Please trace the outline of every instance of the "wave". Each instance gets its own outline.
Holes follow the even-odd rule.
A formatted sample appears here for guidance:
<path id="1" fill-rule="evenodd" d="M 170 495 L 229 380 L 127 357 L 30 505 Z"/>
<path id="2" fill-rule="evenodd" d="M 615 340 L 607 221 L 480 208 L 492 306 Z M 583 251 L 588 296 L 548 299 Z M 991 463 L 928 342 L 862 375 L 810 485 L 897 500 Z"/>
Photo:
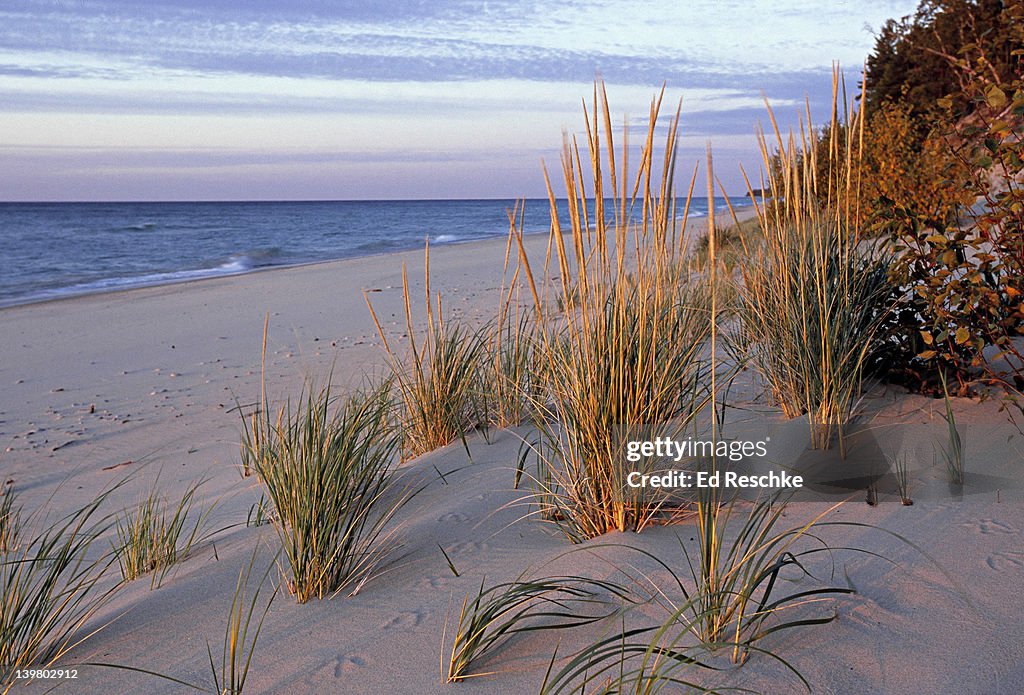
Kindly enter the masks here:
<path id="1" fill-rule="evenodd" d="M 255 267 L 250 258 L 244 255 L 240 255 L 231 257 L 224 262 L 214 267 L 152 273 L 136 276 L 107 278 L 71 286 L 64 289 L 69 292 L 85 292 L 104 289 L 154 285 L 187 280 L 236 274 L 247 272 Z"/>
<path id="2" fill-rule="evenodd" d="M 449 243 L 453 242 L 458 241 L 459 237 L 455 235 L 451 234 L 442 234 L 434 237 L 432 240 L 435 243 Z"/>
<path id="3" fill-rule="evenodd" d="M 354 250 L 358 252 L 369 253 L 378 253 L 416 247 L 408 247 L 400 241 L 392 239 L 376 239 L 369 241 L 363 242 L 357 245 Z"/>
<path id="4" fill-rule="evenodd" d="M 117 228 L 115 231 L 131 232 L 146 231 L 150 231 L 156 229 L 159 225 L 155 222 L 141 222 L 143 223 L 132 224 Z"/>
<path id="5" fill-rule="evenodd" d="M 147 287 L 218 277 L 224 277 L 249 272 L 257 268 L 275 265 L 271 260 L 279 255 L 277 248 L 246 253 L 234 254 L 215 266 L 209 267 L 150 273 L 140 275 L 113 277 L 78 283 L 63 287 L 45 289 L 23 297 L 24 300 L 33 301 L 90 294 L 108 291 Z"/>
<path id="6" fill-rule="evenodd" d="M 229 259 L 212 270 L 215 271 L 220 271 L 224 274 L 229 274 L 248 271 L 255 267 L 254 262 L 252 258 L 243 254 L 244 255 L 232 255 Z"/>

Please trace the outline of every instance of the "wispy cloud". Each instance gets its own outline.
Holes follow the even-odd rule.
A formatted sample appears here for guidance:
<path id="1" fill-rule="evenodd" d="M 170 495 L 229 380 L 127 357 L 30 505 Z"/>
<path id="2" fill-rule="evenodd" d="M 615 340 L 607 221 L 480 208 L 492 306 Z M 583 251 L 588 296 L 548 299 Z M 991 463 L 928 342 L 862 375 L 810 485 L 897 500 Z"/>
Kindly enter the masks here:
<path id="1" fill-rule="evenodd" d="M 755 75 L 799 71 L 836 59 L 857 64 L 864 58 L 864 33 L 847 4 L 788 11 L 778 3 L 736 3 L 732 9 L 721 3 L 656 2 L 635 4 L 594 0 L 537 5 L 531 2 L 439 3 L 436 13 L 422 11 L 431 3 L 381 3 L 355 10 L 346 3 L 276 4 L 267 1 L 238 10 L 236 6 L 182 2 L 145 5 L 109 0 L 77 4 L 20 2 L 0 14 L 0 45 L 28 56 L 60 46 L 72 52 L 129 62 L 143 72 L 146 67 L 216 73 L 239 72 L 264 75 L 410 81 L 494 78 L 514 78 L 550 81 L 590 79 L 596 68 L 612 81 L 651 85 L 666 80 L 681 87 L 749 84 Z"/>
<path id="2" fill-rule="evenodd" d="M 426 141 L 438 152 L 529 152 L 532 162 L 558 142 L 558 129 L 579 127 L 579 104 L 597 74 L 608 82 L 615 110 L 642 115 L 652 94 L 665 81 L 672 99 L 684 95 L 684 128 L 689 137 L 711 137 L 721 144 L 747 142 L 762 110 L 762 94 L 786 111 L 807 97 L 813 110 L 820 113 L 828 100 L 830 61 L 839 59 L 855 72 L 873 41 L 864 26 L 910 11 L 917 2 L 872 0 L 809 7 L 806 3 L 726 0 L 623 2 L 619 0 L 564 0 L 550 3 L 522 0 L 456 0 L 451 2 L 336 0 L 79 0 L 8 0 L 0 10 L 0 145 L 67 147 L 68 162 L 81 161 L 80 147 L 148 146 L 156 150 L 210 153 L 223 144 L 238 151 L 275 152 L 278 164 L 318 151 L 354 153 L 376 166 L 387 167 L 392 152 L 421 152 Z"/>

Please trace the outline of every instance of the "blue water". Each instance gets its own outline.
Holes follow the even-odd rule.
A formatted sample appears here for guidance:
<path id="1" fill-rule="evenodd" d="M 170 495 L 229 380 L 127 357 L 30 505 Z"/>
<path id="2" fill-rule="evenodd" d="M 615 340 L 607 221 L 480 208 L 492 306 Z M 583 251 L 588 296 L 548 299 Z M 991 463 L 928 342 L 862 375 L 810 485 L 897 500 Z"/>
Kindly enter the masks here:
<path id="1" fill-rule="evenodd" d="M 430 201 L 240 202 L 140 203 L 0 203 L 0 307 L 67 296 L 249 272 L 256 269 L 313 262 L 417 248 L 429 237 L 432 244 L 449 244 L 508 234 L 507 212 L 514 200 L 442 200 Z M 549 208 L 547 200 L 526 201 L 524 229 L 528 232 L 546 232 L 549 227 Z M 692 201 L 690 216 L 707 215 L 707 200 L 703 198 Z"/>

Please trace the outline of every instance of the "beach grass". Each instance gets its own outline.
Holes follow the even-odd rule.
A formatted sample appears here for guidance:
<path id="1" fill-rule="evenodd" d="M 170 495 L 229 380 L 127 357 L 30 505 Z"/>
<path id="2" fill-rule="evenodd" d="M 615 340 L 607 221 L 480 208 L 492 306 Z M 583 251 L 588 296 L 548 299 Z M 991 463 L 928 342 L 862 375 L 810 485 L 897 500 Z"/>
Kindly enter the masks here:
<path id="1" fill-rule="evenodd" d="M 629 596 L 627 590 L 617 583 L 574 576 L 516 580 L 485 587 L 485 579 L 474 596 L 467 596 L 463 602 L 455 632 L 446 672 L 442 656 L 442 673 L 446 682 L 458 682 L 469 678 L 492 675 L 494 671 L 483 672 L 473 668 L 496 651 L 500 646 L 516 635 L 539 631 L 562 630 L 591 624 L 611 616 L 619 607 L 609 599 L 627 600 Z M 597 614 L 591 613 L 590 608 L 598 608 Z"/>
<path id="2" fill-rule="evenodd" d="M 15 504 L 17 496 L 12 486 L 6 486 L 3 494 L 0 498 L 0 555 L 15 551 L 18 547 L 22 531 L 21 506 Z"/>
<path id="3" fill-rule="evenodd" d="M 536 349 L 536 323 L 530 313 L 522 312 L 515 321 L 499 322 L 493 332 L 488 349 L 488 365 L 482 385 L 484 396 L 482 402 L 487 414 L 487 420 L 491 426 L 502 428 L 518 426 L 529 419 L 533 405 L 540 396 L 542 380 Z"/>
<path id="4" fill-rule="evenodd" d="M 256 550 L 252 558 L 239 574 L 228 615 L 219 664 L 214 657 L 212 648 L 207 642 L 207 649 L 213 692 L 219 695 L 243 695 L 248 674 L 265 619 L 278 592 L 278 587 L 273 587 L 269 598 L 260 611 L 260 596 L 275 564 L 270 563 L 262 576 L 252 582 L 252 572 L 256 563 Z"/>
<path id="5" fill-rule="evenodd" d="M 280 586 L 273 587 L 269 598 L 259 613 L 260 597 L 276 562 L 270 562 L 261 577 L 253 581 L 253 572 L 259 552 L 259 547 L 253 549 L 251 559 L 239 572 L 226 622 L 220 659 L 215 659 L 212 644 L 207 640 L 207 655 L 209 670 L 209 684 L 196 684 L 168 674 L 134 665 L 94 661 L 86 662 L 82 665 L 132 672 L 161 679 L 190 690 L 221 695 L 243 695 L 248 674 L 265 619 L 278 592 Z"/>
<path id="6" fill-rule="evenodd" d="M 908 467 L 909 465 L 908 456 L 901 452 L 893 459 L 893 469 L 897 485 L 897 489 L 903 506 L 913 506 L 913 501 L 910 494 L 910 480 Z"/>
<path id="7" fill-rule="evenodd" d="M 782 587 L 791 583 L 793 570 L 803 577 L 811 577 L 804 563 L 810 556 L 832 550 L 815 535 L 823 520 L 840 505 L 834 505 L 806 523 L 788 527 L 781 527 L 788 502 L 781 494 L 763 495 L 751 505 L 741 504 L 737 497 L 724 501 L 718 488 L 702 488 L 698 494 L 697 530 L 698 550 L 693 552 L 680 543 L 693 589 L 688 591 L 680 577 L 676 579 L 685 599 L 682 606 L 690 614 L 689 627 L 697 638 L 707 645 L 730 644 L 733 663 L 742 663 L 753 646 L 767 635 L 782 630 L 830 622 L 835 616 L 811 618 L 778 619 L 785 610 L 836 595 L 854 593 L 851 589 L 835 586 L 816 587 L 787 593 Z M 750 506 L 745 515 L 741 510 L 743 506 Z"/>
<path id="8" fill-rule="evenodd" d="M 181 498 L 172 503 L 165 498 L 157 482 L 136 506 L 120 515 L 116 522 L 116 542 L 113 548 L 122 576 L 126 580 L 133 580 L 152 572 L 151 588 L 158 588 L 173 565 L 187 556 L 199 538 L 201 529 L 212 507 L 194 514 L 197 493 L 202 483 L 196 482 L 186 488 Z"/>
<path id="9" fill-rule="evenodd" d="M 102 585 L 106 571 L 114 561 L 111 552 L 97 552 L 98 540 L 111 528 L 111 518 L 100 510 L 116 486 L 108 489 L 87 504 L 35 534 L 27 537 L 27 530 L 19 544 L 0 557 L 0 687 L 5 694 L 19 683 L 18 671 L 51 667 L 59 662 L 66 654 L 105 626 L 87 626 L 118 588 L 120 584 Z"/>
<path id="10" fill-rule="evenodd" d="M 536 348 L 538 329 L 536 313 L 522 297 L 524 268 L 515 261 L 514 230 L 522 224 L 525 206 L 523 201 L 518 201 L 512 209 L 507 211 L 510 229 L 506 242 L 503 270 L 503 281 L 496 318 L 488 324 L 486 352 L 481 381 L 482 397 L 481 401 L 488 425 L 499 428 L 515 427 L 530 418 L 533 404 L 540 397 L 542 386 L 541 366 Z"/>
<path id="11" fill-rule="evenodd" d="M 399 490 L 391 468 L 399 439 L 389 419 L 391 407 L 387 383 L 341 399 L 333 397 L 329 383 L 319 388 L 310 383 L 294 404 L 290 399 L 272 415 L 272 406 L 266 402 L 259 412 L 244 420 L 245 445 L 270 507 L 265 513 L 277 532 L 289 571 L 288 587 L 299 603 L 328 596 L 350 586 L 355 594 L 394 548 L 396 529 L 388 524 L 410 496 L 408 490 Z"/>
<path id="12" fill-rule="evenodd" d="M 753 348 L 753 359 L 770 388 L 771 395 L 787 417 L 808 416 L 813 447 L 829 448 L 834 434 L 838 434 L 840 449 L 845 453 L 843 436 L 880 326 L 890 309 L 889 257 L 877 245 L 863 242 L 859 225 L 859 166 L 862 113 L 847 108 L 845 91 L 837 72 L 833 79 L 834 108 L 827 143 L 819 142 L 820 134 L 810 124 L 809 114 L 797 133 L 784 140 L 768 107 L 777 143 L 772 154 L 762 131 L 758 136 L 772 196 L 756 207 L 764 242 L 741 272 L 740 314 Z M 830 154 L 826 165 L 818 162 L 818 152 L 825 146 Z M 840 118 L 841 111 L 847 113 L 844 123 Z"/>
<path id="13" fill-rule="evenodd" d="M 638 585 L 631 593 L 639 596 L 649 591 L 666 611 L 661 623 L 627 627 L 624 620 L 621 632 L 604 636 L 567 658 L 557 671 L 554 656 L 540 692 L 546 695 L 569 692 L 650 693 L 681 688 L 708 691 L 692 668 L 719 671 L 718 655 L 726 653 L 734 664 L 743 664 L 751 653 L 763 654 L 779 662 L 811 690 L 804 676 L 773 647 L 765 647 L 761 641 L 773 633 L 829 623 L 836 618 L 836 613 L 808 615 L 807 605 L 854 593 L 851 588 L 817 584 L 793 587 L 794 582 L 813 577 L 807 565 L 812 556 L 835 552 L 818 535 L 824 526 L 838 522 L 823 521 L 840 505 L 835 505 L 802 524 L 783 526 L 788 501 L 781 494 L 766 495 L 751 503 L 734 498 L 724 501 L 716 489 L 702 489 L 697 499 L 699 506 L 696 516 L 697 548 L 692 550 L 679 538 L 682 564 L 628 544 L 624 546 L 647 557 L 664 569 L 669 579 L 653 579 L 645 573 L 634 579 Z"/>
<path id="14" fill-rule="evenodd" d="M 445 319 L 440 295 L 432 296 L 430 286 L 429 244 L 425 252 L 425 298 L 426 329 L 422 340 L 418 340 L 412 309 L 411 292 L 406 269 L 403 264 L 403 293 L 406 324 L 407 350 L 404 354 L 391 346 L 368 297 L 366 302 L 384 347 L 398 397 L 401 459 L 406 461 L 460 439 L 468 452 L 465 435 L 475 428 L 487 426 L 486 406 L 481 403 L 482 366 L 486 355 L 485 329 L 472 330 L 453 320 Z"/>
<path id="15" fill-rule="evenodd" d="M 854 592 L 852 588 L 822 585 L 782 588 L 812 576 L 807 565 L 812 556 L 836 552 L 818 536 L 823 527 L 841 522 L 824 521 L 839 505 L 831 507 L 805 523 L 786 527 L 780 522 L 786 516 L 787 500 L 780 495 L 765 495 L 753 503 L 732 499 L 724 502 L 716 491 L 704 491 L 698 498 L 700 506 L 696 519 L 697 549 L 691 549 L 679 538 L 682 563 L 672 562 L 670 558 L 627 544 L 623 546 L 652 560 L 664 570 L 668 580 L 643 573 L 633 578 L 638 586 L 630 591 L 637 596 L 650 592 L 666 612 L 659 624 L 622 625 L 620 632 L 605 635 L 565 659 L 556 671 L 557 652 L 553 657 L 540 692 L 545 695 L 582 692 L 619 693 L 656 693 L 664 689 L 707 692 L 706 671 L 723 671 L 719 657 L 727 653 L 732 663 L 743 664 L 751 653 L 762 654 L 782 664 L 810 690 L 809 681 L 771 645 L 766 647 L 761 641 L 774 633 L 830 623 L 837 614 L 808 614 L 807 605 Z M 692 669 L 705 670 L 703 676 Z"/>
<path id="16" fill-rule="evenodd" d="M 721 266 L 730 274 L 737 271 L 749 259 L 755 255 L 763 240 L 759 221 L 756 217 L 731 224 L 715 230 L 716 257 Z M 706 234 L 699 237 L 693 247 L 693 259 L 700 268 L 706 268 L 710 255 L 710 236 Z"/>
<path id="17" fill-rule="evenodd" d="M 505 428 L 517 426 L 528 420 L 533 412 L 533 405 L 541 397 L 543 380 L 536 347 L 537 339 L 537 323 L 532 313 L 517 306 L 513 311 L 506 303 L 490 329 L 481 386 L 483 396 L 480 401 L 489 425 L 498 428 Z"/>
<path id="18" fill-rule="evenodd" d="M 246 518 L 246 527 L 250 528 L 263 526 L 271 523 L 272 515 L 271 517 L 270 506 L 264 494 L 261 494 L 259 499 L 251 505 Z"/>
<path id="19" fill-rule="evenodd" d="M 944 410 L 943 417 L 947 426 L 947 442 L 941 446 L 941 453 L 945 463 L 950 482 L 954 485 L 963 486 L 965 479 L 963 457 L 963 446 L 949 392 L 945 374 L 940 369 L 940 379 L 943 391 Z"/>
<path id="20" fill-rule="evenodd" d="M 543 297 L 534 279 L 536 275 L 524 248 L 521 229 L 511 229 L 537 312 L 537 338 L 534 342 L 543 394 L 533 400 L 538 439 L 531 445 L 541 468 L 533 478 L 540 515 L 557 523 L 574 543 L 614 530 L 643 529 L 664 508 L 666 496 L 626 485 L 625 442 L 653 424 L 671 423 L 674 431 L 682 431 L 710 401 L 709 367 L 703 353 L 710 325 L 710 292 L 705 282 L 687 272 L 685 235 L 678 234 L 674 170 L 679 111 L 671 122 L 660 157 L 654 150 L 661 95 L 652 102 L 641 158 L 635 178 L 628 178 L 626 136 L 618 163 L 608 103 L 603 85 L 595 86 L 592 115 L 587 116 L 587 142 L 582 154 L 575 138 L 565 140 L 562 169 L 569 212 L 569 227 L 564 229 L 556 213 L 556 196 L 545 171 L 551 211 L 550 262 L 544 262 Z M 552 290 L 561 301 L 560 306 L 547 294 Z M 685 225 L 688 201 L 681 218 Z"/>
<path id="21" fill-rule="evenodd" d="M 711 655 L 705 644 L 687 642 L 688 631 L 679 627 L 687 618 L 678 611 L 656 626 L 626 628 L 624 621 L 620 631 L 597 640 L 569 657 L 556 671 L 557 650 L 553 656 L 540 689 L 540 695 L 562 695 L 566 693 L 582 693 L 652 695 L 666 689 L 672 692 L 719 692 L 693 675 L 692 669 L 719 670 L 710 660 Z"/>

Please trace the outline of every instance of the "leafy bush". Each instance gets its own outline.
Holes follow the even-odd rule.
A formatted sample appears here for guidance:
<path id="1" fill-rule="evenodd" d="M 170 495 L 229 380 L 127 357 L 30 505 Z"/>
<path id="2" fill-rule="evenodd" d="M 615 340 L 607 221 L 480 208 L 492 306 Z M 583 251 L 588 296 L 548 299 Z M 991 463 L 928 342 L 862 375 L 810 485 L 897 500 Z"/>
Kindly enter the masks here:
<path id="1" fill-rule="evenodd" d="M 949 152 L 941 135 L 926 122 L 914 118 L 909 104 L 885 102 L 866 119 L 862 157 L 860 158 L 858 175 L 862 188 L 861 198 L 864 204 L 861 222 L 871 233 L 891 237 L 893 218 L 885 213 L 898 200 L 900 205 L 937 224 L 954 224 L 964 202 L 969 202 L 959 184 L 967 177 L 967 171 Z M 923 135 L 916 131 L 927 130 Z"/>
<path id="2" fill-rule="evenodd" d="M 993 46 L 984 43 L 965 46 L 958 55 L 945 57 L 961 78 L 957 92 L 939 100 L 944 119 L 941 123 L 947 176 L 945 182 L 961 201 L 960 220 L 940 219 L 917 207 L 909 197 L 891 200 L 880 214 L 894 238 L 897 257 L 893 277 L 905 293 L 898 315 L 904 341 L 894 361 L 903 378 L 918 388 L 938 393 L 937 374 L 946 373 L 956 379 L 959 393 L 965 396 L 978 378 L 1024 391 L 1024 358 L 1018 340 L 1024 324 L 1024 156 L 1024 68 L 1019 59 L 997 71 L 987 62 Z M 1024 8 L 1018 8 L 1017 37 L 1024 42 Z M 995 347 L 995 356 L 984 352 Z"/>
<path id="3" fill-rule="evenodd" d="M 894 282 L 904 291 L 890 334 L 903 336 L 891 352 L 890 371 L 907 385 L 920 390 L 938 392 L 938 374 L 943 371 L 957 380 L 959 393 L 966 396 L 970 383 L 981 374 L 985 366 L 983 350 L 986 345 L 1007 341 L 1020 323 L 1019 301 L 1013 302 L 1016 280 L 1006 274 L 1005 261 L 974 227 L 949 227 L 924 220 L 906 209 L 893 206 L 893 216 L 904 221 L 894 245 L 896 253 L 892 275 Z"/>

